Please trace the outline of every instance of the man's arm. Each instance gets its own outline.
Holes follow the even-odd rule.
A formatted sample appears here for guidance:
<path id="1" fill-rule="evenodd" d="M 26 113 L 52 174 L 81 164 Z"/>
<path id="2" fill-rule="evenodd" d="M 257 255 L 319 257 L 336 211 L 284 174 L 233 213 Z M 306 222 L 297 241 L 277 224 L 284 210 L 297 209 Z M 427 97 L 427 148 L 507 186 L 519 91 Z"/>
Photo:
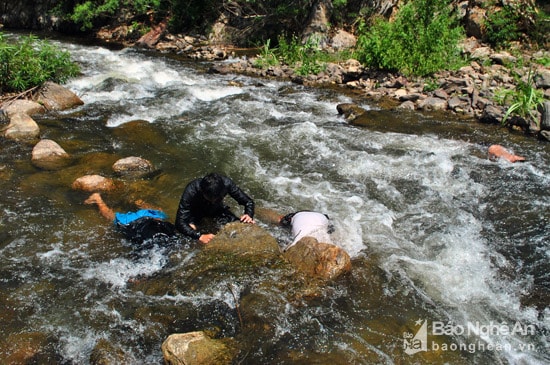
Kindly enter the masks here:
<path id="1" fill-rule="evenodd" d="M 191 210 L 192 202 L 198 191 L 197 189 L 198 183 L 196 180 L 188 184 L 183 193 L 180 200 L 176 216 L 175 225 L 178 231 L 179 231 L 185 235 L 191 237 L 195 239 L 199 239 L 201 235 L 200 232 L 192 228 L 189 224 L 194 224 L 194 217 Z"/>
<path id="2" fill-rule="evenodd" d="M 244 214 L 249 216 L 252 219 L 254 216 L 254 211 L 255 205 L 253 200 L 243 191 L 229 178 L 225 176 L 225 182 L 229 195 L 234 199 L 241 205 L 244 207 Z"/>

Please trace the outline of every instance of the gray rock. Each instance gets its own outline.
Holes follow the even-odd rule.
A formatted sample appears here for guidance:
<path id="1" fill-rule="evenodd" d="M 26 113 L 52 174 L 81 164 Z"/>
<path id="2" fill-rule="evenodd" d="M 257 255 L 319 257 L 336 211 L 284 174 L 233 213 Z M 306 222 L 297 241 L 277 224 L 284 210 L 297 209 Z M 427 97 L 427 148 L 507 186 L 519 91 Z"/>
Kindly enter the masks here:
<path id="1" fill-rule="evenodd" d="M 550 101 L 545 101 L 540 109 L 541 115 L 541 121 L 540 126 L 541 130 L 550 130 Z"/>
<path id="2" fill-rule="evenodd" d="M 447 100 L 436 97 L 429 97 L 419 102 L 418 105 L 419 109 L 421 109 L 425 111 L 437 111 L 446 110 L 447 108 Z"/>
<path id="3" fill-rule="evenodd" d="M 544 69 L 539 71 L 538 71 L 534 78 L 535 82 L 537 88 L 548 89 L 550 88 L 550 70 Z"/>
<path id="4" fill-rule="evenodd" d="M 489 104 L 484 108 L 480 117 L 480 121 L 484 123 L 501 123 L 502 120 L 505 113 L 504 109 L 501 107 Z"/>

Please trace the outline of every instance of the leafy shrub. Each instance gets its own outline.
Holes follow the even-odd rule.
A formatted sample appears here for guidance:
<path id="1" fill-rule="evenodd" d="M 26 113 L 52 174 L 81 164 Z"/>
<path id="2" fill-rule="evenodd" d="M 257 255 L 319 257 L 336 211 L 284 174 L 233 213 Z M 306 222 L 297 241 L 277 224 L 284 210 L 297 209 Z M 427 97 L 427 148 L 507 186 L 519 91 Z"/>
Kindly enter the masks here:
<path id="1" fill-rule="evenodd" d="M 69 10 L 68 15 L 69 19 L 79 25 L 82 31 L 88 30 L 94 28 L 94 22 L 103 17 L 110 17 L 115 15 L 122 9 L 126 9 L 129 11 L 138 15 L 142 15 L 146 14 L 148 10 L 158 10 L 161 5 L 161 0 L 85 0 L 87 1 L 77 3 Z M 58 13 L 62 8 L 71 7 L 72 3 L 70 5 L 61 3 L 58 7 Z"/>
<path id="2" fill-rule="evenodd" d="M 501 8 L 497 7 L 495 11 L 489 11 L 485 23 L 487 31 L 486 39 L 493 47 L 506 47 L 511 41 L 519 41 L 523 38 L 534 42 L 543 46 L 547 45 L 550 28 L 550 17 L 542 10 L 538 10 L 531 1 L 522 0 L 515 2 L 508 2 Z"/>
<path id="3" fill-rule="evenodd" d="M 509 7 L 505 7 L 498 11 L 489 12 L 485 23 L 487 35 L 487 41 L 492 45 L 496 47 L 504 47 L 510 42 L 518 39 L 521 34 L 518 25 L 521 19 L 521 15 Z"/>
<path id="4" fill-rule="evenodd" d="M 59 50 L 57 47 L 44 40 L 40 40 L 33 36 L 24 37 L 20 41 L 13 43 L 7 42 L 4 36 L 0 32 L 0 92 L 6 92 L 23 91 L 39 85 L 49 80 L 54 82 L 63 83 L 70 77 L 77 75 L 79 71 L 78 65 L 72 62 L 68 52 Z"/>
<path id="5" fill-rule="evenodd" d="M 370 28 L 364 23 L 360 26 L 356 52 L 356 56 L 363 64 L 380 69 L 392 71 L 398 71 L 406 75 L 426 76 L 443 69 L 451 69 L 461 66 L 460 51 L 458 47 L 458 41 L 464 37 L 464 30 L 459 27 L 451 8 L 445 0 L 409 0 L 398 12 L 393 22 L 377 17 Z"/>

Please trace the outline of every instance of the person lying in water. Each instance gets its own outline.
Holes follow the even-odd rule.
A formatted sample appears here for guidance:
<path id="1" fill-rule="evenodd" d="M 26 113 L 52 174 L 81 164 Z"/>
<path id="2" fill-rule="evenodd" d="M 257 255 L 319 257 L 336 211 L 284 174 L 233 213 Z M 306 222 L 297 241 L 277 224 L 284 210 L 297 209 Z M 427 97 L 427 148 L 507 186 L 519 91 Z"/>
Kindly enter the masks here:
<path id="1" fill-rule="evenodd" d="M 177 236 L 177 231 L 174 225 L 166 220 L 169 217 L 159 208 L 146 203 L 142 200 L 134 201 L 138 210 L 124 213 L 116 212 L 105 203 L 102 197 L 99 193 L 94 193 L 83 202 L 86 204 L 95 204 L 102 216 L 108 220 L 113 222 L 117 230 L 123 234 L 125 238 L 137 245 L 140 248 L 146 241 L 153 242 L 155 241 L 160 242 Z"/>
<path id="2" fill-rule="evenodd" d="M 304 237 L 308 236 L 317 239 L 317 241 L 332 244 L 331 234 L 334 232 L 334 228 L 330 221 L 329 215 L 313 211 L 297 211 L 299 212 L 290 213 L 281 217 L 279 220 L 279 224 L 284 227 L 289 227 L 291 230 L 291 235 L 292 241 L 284 248 L 284 252 L 294 245 Z"/>
<path id="3" fill-rule="evenodd" d="M 501 158 L 513 163 L 516 162 L 520 162 L 525 161 L 525 158 L 521 156 L 516 155 L 509 152 L 502 146 L 497 144 L 493 144 L 495 145 L 491 145 L 488 149 L 488 155 L 490 160 L 495 161 Z"/>
<path id="4" fill-rule="evenodd" d="M 283 227 L 290 228 L 291 234 L 291 238 L 288 244 L 283 250 L 286 251 L 304 237 L 308 236 L 316 239 L 321 242 L 333 244 L 331 235 L 334 231 L 334 227 L 330 220 L 329 216 L 323 213 L 305 210 L 291 213 L 284 215 L 267 208 L 259 208 L 258 215 L 267 223 L 279 225 Z"/>

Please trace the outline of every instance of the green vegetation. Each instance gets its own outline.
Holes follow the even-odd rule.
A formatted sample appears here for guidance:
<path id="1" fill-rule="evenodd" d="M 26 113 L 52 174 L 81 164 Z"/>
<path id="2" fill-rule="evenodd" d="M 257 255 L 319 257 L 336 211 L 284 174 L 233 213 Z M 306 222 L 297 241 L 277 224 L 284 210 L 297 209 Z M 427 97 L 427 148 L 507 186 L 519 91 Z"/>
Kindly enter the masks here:
<path id="1" fill-rule="evenodd" d="M 517 78 L 516 86 L 514 90 L 503 90 L 498 93 L 497 96 L 498 101 L 503 105 L 510 105 L 502 120 L 502 124 L 506 126 L 509 116 L 516 115 L 527 121 L 533 121 L 540 129 L 540 121 L 534 113 L 537 109 L 544 101 L 544 95 L 542 90 L 537 90 L 534 86 L 533 73 L 530 71 L 528 75 L 527 81 L 523 81 L 518 75 Z"/>
<path id="2" fill-rule="evenodd" d="M 459 67 L 462 63 L 458 43 L 464 36 L 463 30 L 458 24 L 446 0 L 410 0 L 400 9 L 393 22 L 378 17 L 369 28 L 364 22 L 360 27 L 356 54 L 357 59 L 364 64 L 371 67 L 391 71 L 399 71 L 405 75 L 426 76 L 443 69 L 453 69 Z"/>
<path id="3" fill-rule="evenodd" d="M 487 34 L 487 40 L 493 47 L 502 48 L 507 46 L 514 41 L 530 41 L 536 44 L 544 45 L 548 40 L 548 35 L 550 32 L 550 16 L 543 11 L 536 9 L 531 1 L 521 0 L 517 2 L 509 2 L 505 5 L 501 7 L 496 6 L 494 11 L 488 12 L 485 23 Z"/>
<path id="4" fill-rule="evenodd" d="M 261 48 L 260 52 L 255 61 L 254 66 L 261 68 L 283 64 L 293 67 L 297 75 L 306 76 L 312 74 L 317 74 L 325 70 L 327 62 L 337 62 L 350 56 L 347 52 L 337 53 L 329 53 L 321 50 L 319 46 L 319 40 L 313 37 L 302 43 L 295 35 L 288 40 L 281 35 L 278 39 L 278 47 L 270 47 L 271 43 L 269 39 Z"/>
<path id="5" fill-rule="evenodd" d="M 126 9 L 132 13 L 144 15 L 150 10 L 158 10 L 161 4 L 161 0 L 106 0 L 96 1 L 88 0 L 74 5 L 74 8 L 68 11 L 68 16 L 70 20 L 79 25 L 82 31 L 88 30 L 94 28 L 94 22 L 102 18 L 114 17 L 121 8 Z M 64 8 L 63 3 L 58 6 L 57 12 L 63 13 L 60 9 Z"/>
<path id="6" fill-rule="evenodd" d="M 78 65 L 72 62 L 68 52 L 59 50 L 57 47 L 44 40 L 40 40 L 34 36 L 28 36 L 15 43 L 11 43 L 7 41 L 2 33 L 0 33 L 0 92 L 15 92 L 27 90 L 33 87 L 38 86 L 47 81 L 51 81 L 63 83 L 70 77 L 77 75 L 79 71 Z"/>

